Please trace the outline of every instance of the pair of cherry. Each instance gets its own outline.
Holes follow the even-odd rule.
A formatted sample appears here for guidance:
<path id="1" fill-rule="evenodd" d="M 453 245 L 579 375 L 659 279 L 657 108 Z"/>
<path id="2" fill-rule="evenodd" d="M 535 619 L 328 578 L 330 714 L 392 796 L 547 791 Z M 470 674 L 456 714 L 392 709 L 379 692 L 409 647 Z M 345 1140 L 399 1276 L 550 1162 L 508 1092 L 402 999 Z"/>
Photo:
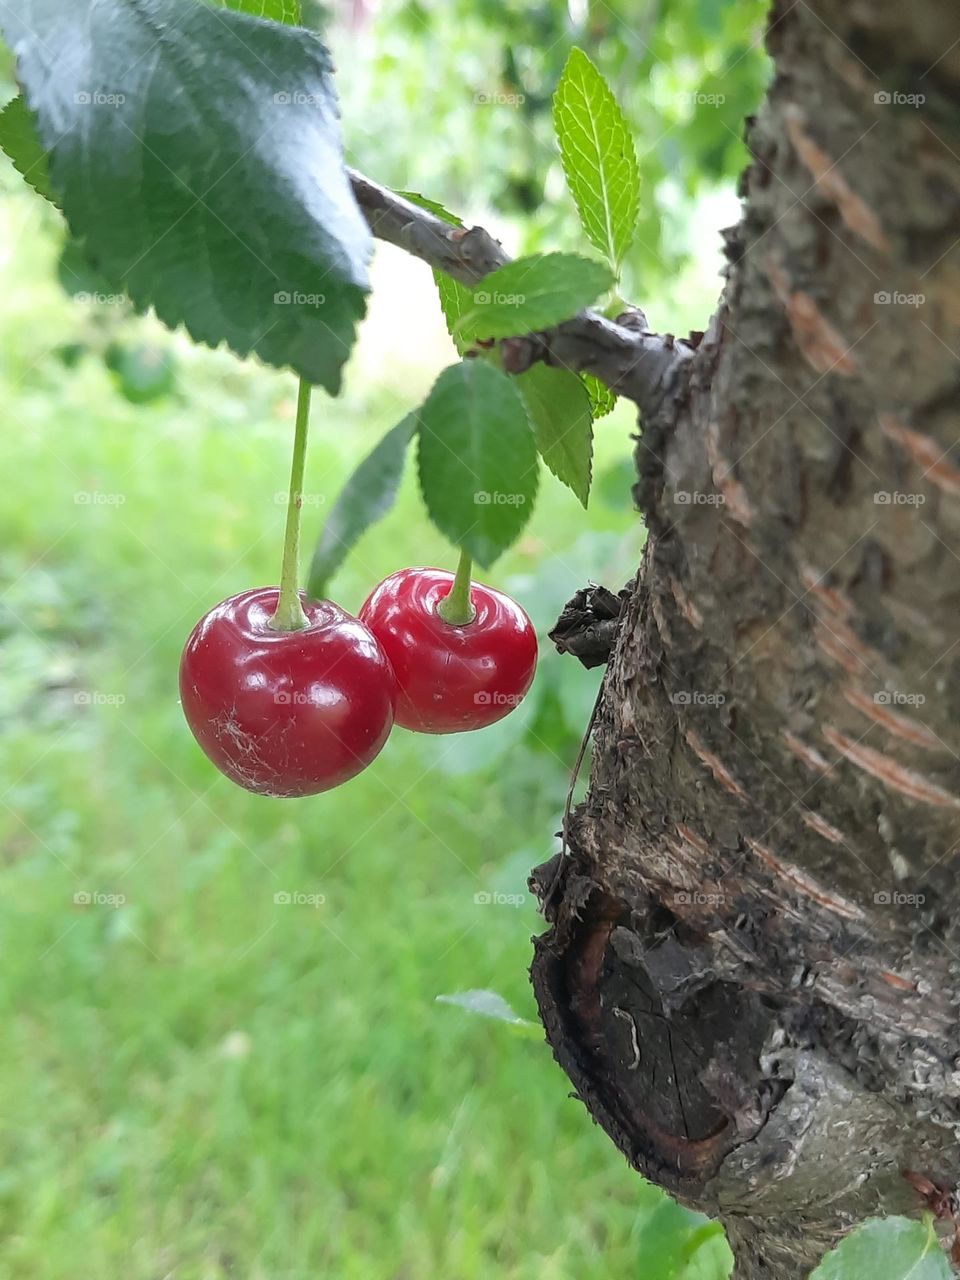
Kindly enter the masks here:
<path id="1" fill-rule="evenodd" d="M 532 682 L 537 658 L 536 634 L 526 612 L 506 594 L 465 578 L 469 593 L 465 619 L 454 623 L 444 618 L 444 601 L 455 591 L 455 576 L 439 569 L 411 568 L 394 573 L 373 590 L 356 619 L 330 600 L 312 601 L 300 595 L 303 618 L 297 629 L 276 629 L 277 588 L 254 588 L 219 603 L 202 618 L 187 641 L 180 665 L 180 693 L 186 719 L 201 748 L 223 773 L 248 790 L 274 797 L 305 796 L 342 784 L 368 766 L 384 746 L 394 723 L 415 731 L 438 734 L 482 728 L 502 718 L 519 703 Z"/>

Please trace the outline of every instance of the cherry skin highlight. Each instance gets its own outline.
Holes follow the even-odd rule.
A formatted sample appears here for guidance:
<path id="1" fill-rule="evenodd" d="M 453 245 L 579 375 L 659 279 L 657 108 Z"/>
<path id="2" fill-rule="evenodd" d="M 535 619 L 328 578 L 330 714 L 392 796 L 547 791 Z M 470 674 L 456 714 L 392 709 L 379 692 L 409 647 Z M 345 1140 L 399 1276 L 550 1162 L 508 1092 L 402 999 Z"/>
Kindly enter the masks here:
<path id="1" fill-rule="evenodd" d="M 332 602 L 301 599 L 310 626 L 298 631 L 277 631 L 269 626 L 279 597 L 276 587 L 247 590 L 219 603 L 199 620 L 184 648 L 180 668 L 180 692 L 185 717 L 199 745 L 214 764 L 238 785 L 261 795 L 277 797 L 304 796 L 328 790 L 352 778 L 370 764 L 384 746 L 392 726 L 396 688 L 393 672 L 377 640 L 361 622 Z"/>
<path id="2" fill-rule="evenodd" d="M 518 705 L 532 683 L 537 661 L 537 634 L 526 612 L 508 596 L 481 583 L 471 582 L 471 601 L 476 613 L 472 622 L 454 626 L 439 616 L 436 605 L 451 591 L 455 575 L 435 568 L 408 568 L 390 575 L 374 590 L 360 611 L 360 617 L 378 639 L 397 676 L 396 724 L 423 733 L 443 734 L 478 729 L 499 721 Z"/>

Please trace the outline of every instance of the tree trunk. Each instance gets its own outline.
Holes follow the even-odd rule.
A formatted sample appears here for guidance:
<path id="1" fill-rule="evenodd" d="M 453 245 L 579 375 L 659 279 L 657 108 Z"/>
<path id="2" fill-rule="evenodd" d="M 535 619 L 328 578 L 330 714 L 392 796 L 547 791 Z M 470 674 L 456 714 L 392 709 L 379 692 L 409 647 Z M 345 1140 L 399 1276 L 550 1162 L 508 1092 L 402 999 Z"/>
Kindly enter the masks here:
<path id="1" fill-rule="evenodd" d="M 625 598 L 597 717 L 590 792 L 569 823 L 569 850 L 552 893 L 553 863 L 533 874 L 551 927 L 537 942 L 532 977 L 550 1044 L 584 1104 L 636 1169 L 689 1204 L 724 1220 L 744 1279 L 803 1277 L 850 1226 L 870 1215 L 921 1210 L 904 1168 L 955 1185 L 960 1179 L 960 888 L 960 247 L 960 10 L 942 0 L 776 0 L 767 35 L 777 72 L 760 117 L 750 124 L 743 221 L 727 237 L 730 271 L 718 314 L 642 416 L 636 496 L 649 530 L 643 563 Z"/>

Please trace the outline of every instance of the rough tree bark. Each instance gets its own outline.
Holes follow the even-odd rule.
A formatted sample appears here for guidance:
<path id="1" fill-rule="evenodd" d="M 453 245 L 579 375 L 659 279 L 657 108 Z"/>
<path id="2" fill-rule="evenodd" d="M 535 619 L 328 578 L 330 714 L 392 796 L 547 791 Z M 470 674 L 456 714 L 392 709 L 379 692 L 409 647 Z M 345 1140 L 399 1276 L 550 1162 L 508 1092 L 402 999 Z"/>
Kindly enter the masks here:
<path id="1" fill-rule="evenodd" d="M 744 1280 L 804 1277 L 850 1225 L 874 1213 L 919 1212 L 921 1202 L 901 1171 L 960 1181 L 960 888 L 960 115 L 960 11 L 941 0 L 776 0 L 767 38 L 777 69 L 765 106 L 747 131 L 753 162 L 743 180 L 743 221 L 727 235 L 728 280 L 718 313 L 694 351 L 642 396 L 636 497 L 650 530 L 643 563 L 623 603 L 598 715 L 589 795 L 569 823 L 569 858 L 533 874 L 551 927 L 536 943 L 532 978 L 551 1046 L 588 1110 L 638 1170 L 686 1202 L 724 1220 Z"/>

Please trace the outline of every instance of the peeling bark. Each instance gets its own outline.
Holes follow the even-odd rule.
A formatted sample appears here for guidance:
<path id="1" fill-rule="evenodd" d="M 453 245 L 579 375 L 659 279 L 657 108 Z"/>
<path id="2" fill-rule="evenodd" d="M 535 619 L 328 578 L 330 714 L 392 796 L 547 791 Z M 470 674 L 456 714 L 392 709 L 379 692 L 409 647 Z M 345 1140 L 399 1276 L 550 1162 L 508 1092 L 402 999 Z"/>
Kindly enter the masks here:
<path id="1" fill-rule="evenodd" d="M 692 1206 L 723 1218 L 744 1280 L 802 1278 L 851 1225 L 872 1213 L 919 1212 L 923 1205 L 904 1168 L 954 1186 L 960 1181 L 960 889 L 960 61 L 960 12 L 938 0 L 777 1 L 768 34 L 777 73 L 760 117 L 750 125 L 743 221 L 728 235 L 729 280 L 716 318 L 657 404 L 643 412 L 635 493 L 649 530 L 643 563 L 615 622 L 596 617 L 585 653 L 614 639 L 596 728 L 590 792 L 569 823 L 569 851 L 553 893 L 554 863 L 533 873 L 551 928 L 537 942 L 531 974 L 549 1041 L 581 1100 L 635 1168 Z"/>

